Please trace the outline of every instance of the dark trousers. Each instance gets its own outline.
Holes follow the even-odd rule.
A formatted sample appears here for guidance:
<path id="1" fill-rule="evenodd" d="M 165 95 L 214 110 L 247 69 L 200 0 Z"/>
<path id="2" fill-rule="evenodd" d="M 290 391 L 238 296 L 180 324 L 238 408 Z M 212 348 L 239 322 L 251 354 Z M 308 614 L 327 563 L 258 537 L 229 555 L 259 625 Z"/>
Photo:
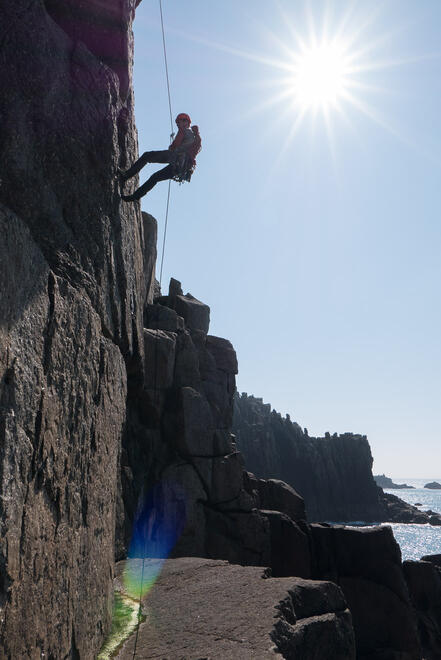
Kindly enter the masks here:
<path id="1" fill-rule="evenodd" d="M 138 200 L 148 192 L 160 181 L 172 179 L 175 173 L 175 169 L 174 162 L 176 158 L 175 152 L 168 150 L 152 151 L 144 152 L 140 157 L 124 174 L 124 179 L 126 180 L 134 176 L 148 163 L 169 163 L 166 167 L 156 172 L 141 186 L 131 195 L 123 197 L 127 200 Z"/>

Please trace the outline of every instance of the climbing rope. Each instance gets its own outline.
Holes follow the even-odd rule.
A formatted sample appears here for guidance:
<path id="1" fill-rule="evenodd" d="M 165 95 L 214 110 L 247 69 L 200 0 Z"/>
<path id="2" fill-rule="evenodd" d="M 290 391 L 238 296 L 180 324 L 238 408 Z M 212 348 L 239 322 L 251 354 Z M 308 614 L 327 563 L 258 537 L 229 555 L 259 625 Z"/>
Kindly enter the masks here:
<path id="1" fill-rule="evenodd" d="M 173 126 L 173 119 L 171 103 L 171 99 L 169 79 L 168 71 L 167 56 L 165 37 L 163 17 L 162 8 L 162 0 L 159 0 L 159 4 L 161 21 L 163 48 L 164 59 L 167 85 L 168 97 L 169 108 L 171 131 L 171 139 L 174 135 Z"/>
<path id="2" fill-rule="evenodd" d="M 165 247 L 166 238 L 168 219 L 168 212 L 169 208 L 170 192 L 171 180 L 169 180 L 168 189 L 167 201 L 165 219 L 164 233 L 162 251 L 160 271 L 159 287 L 161 291 L 162 277 L 163 266 Z"/>
<path id="3" fill-rule="evenodd" d="M 168 69 L 167 53 L 166 46 L 164 24 L 162 8 L 162 0 L 159 0 L 159 4 L 161 23 L 163 50 L 167 87 L 169 111 L 170 123 L 171 130 L 170 139 L 173 139 L 174 135 L 173 124 L 173 116 L 172 111 L 170 87 Z M 160 272 L 160 289 L 162 282 L 162 273 L 166 239 L 168 219 L 169 204 L 171 185 L 171 180 L 168 181 L 168 190 L 166 210 L 162 252 Z"/>
<path id="4" fill-rule="evenodd" d="M 159 0 L 159 6 L 161 22 L 163 49 L 167 87 L 170 122 L 171 129 L 170 140 L 174 137 L 170 87 L 169 81 L 167 55 L 165 37 L 164 25 L 162 7 L 162 0 Z M 146 547 L 147 539 L 145 535 L 140 587 L 139 604 L 137 619 L 136 633 L 132 658 L 135 660 L 137 648 L 139 631 L 142 613 L 142 596 L 144 577 L 146 553 Z M 162 277 L 165 249 L 167 230 L 169 206 L 171 186 L 171 180 L 169 180 L 165 218 L 164 231 L 162 250 L 160 272 L 159 285 L 160 291 L 162 284 Z M 154 364 L 154 389 L 157 393 L 157 351 L 158 335 L 155 339 Z"/>

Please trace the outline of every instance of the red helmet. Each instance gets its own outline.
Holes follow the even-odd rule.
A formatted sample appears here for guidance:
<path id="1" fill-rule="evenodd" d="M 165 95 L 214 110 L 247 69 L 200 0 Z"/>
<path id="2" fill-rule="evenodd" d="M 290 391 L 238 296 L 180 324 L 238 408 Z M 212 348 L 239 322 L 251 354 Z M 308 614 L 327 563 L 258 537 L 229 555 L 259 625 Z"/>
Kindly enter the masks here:
<path id="1" fill-rule="evenodd" d="M 178 122 L 178 120 L 187 120 L 191 125 L 191 120 L 189 115 L 185 113 L 182 113 L 178 114 L 175 121 Z"/>

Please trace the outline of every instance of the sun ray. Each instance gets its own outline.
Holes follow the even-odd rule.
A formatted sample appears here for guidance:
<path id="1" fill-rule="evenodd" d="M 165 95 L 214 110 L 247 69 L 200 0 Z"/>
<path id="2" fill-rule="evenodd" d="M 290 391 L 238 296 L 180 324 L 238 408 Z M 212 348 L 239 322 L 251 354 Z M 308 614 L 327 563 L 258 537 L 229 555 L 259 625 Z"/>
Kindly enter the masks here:
<path id="1" fill-rule="evenodd" d="M 379 18 L 383 10 L 381 2 L 365 11 L 356 0 L 348 0 L 343 6 L 330 0 L 326 0 L 319 11 L 314 0 L 303 2 L 303 12 L 293 12 L 291 3 L 274 0 L 276 19 L 271 29 L 261 23 L 262 43 L 254 50 L 247 50 L 236 45 L 207 40 L 204 36 L 185 33 L 176 28 L 169 28 L 175 36 L 256 64 L 254 83 L 250 81 L 238 87 L 238 93 L 245 95 L 252 89 L 263 89 L 262 94 L 254 93 L 246 111 L 223 119 L 227 125 L 241 125 L 259 115 L 266 120 L 271 112 L 271 120 L 265 122 L 258 134 L 263 141 L 280 132 L 284 137 L 276 158 L 271 163 L 272 170 L 282 162 L 302 128 L 313 127 L 320 122 L 324 127 L 333 161 L 337 161 L 337 131 L 339 123 L 347 125 L 356 139 L 361 138 L 357 131 L 361 117 L 368 119 L 395 138 L 414 149 L 419 149 L 401 134 L 399 128 L 381 114 L 381 99 L 399 94 L 386 74 L 398 68 L 441 57 L 440 51 L 414 56 L 390 57 L 390 44 L 409 27 L 401 23 L 390 30 L 378 30 Z"/>

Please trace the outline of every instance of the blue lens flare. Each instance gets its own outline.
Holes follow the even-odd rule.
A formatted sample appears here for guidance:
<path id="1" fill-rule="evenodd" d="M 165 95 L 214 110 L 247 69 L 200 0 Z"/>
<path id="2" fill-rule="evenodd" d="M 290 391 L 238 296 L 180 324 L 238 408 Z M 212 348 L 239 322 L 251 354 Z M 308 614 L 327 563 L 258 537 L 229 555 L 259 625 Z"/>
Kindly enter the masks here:
<path id="1" fill-rule="evenodd" d="M 141 497 L 134 523 L 132 539 L 124 572 L 123 578 L 125 590 L 128 596 L 136 600 L 142 600 L 151 589 L 160 574 L 163 565 L 176 544 L 183 530 L 185 523 L 185 508 L 186 500 L 185 493 L 181 485 L 170 481 L 161 481 L 150 490 L 147 495 Z"/>

